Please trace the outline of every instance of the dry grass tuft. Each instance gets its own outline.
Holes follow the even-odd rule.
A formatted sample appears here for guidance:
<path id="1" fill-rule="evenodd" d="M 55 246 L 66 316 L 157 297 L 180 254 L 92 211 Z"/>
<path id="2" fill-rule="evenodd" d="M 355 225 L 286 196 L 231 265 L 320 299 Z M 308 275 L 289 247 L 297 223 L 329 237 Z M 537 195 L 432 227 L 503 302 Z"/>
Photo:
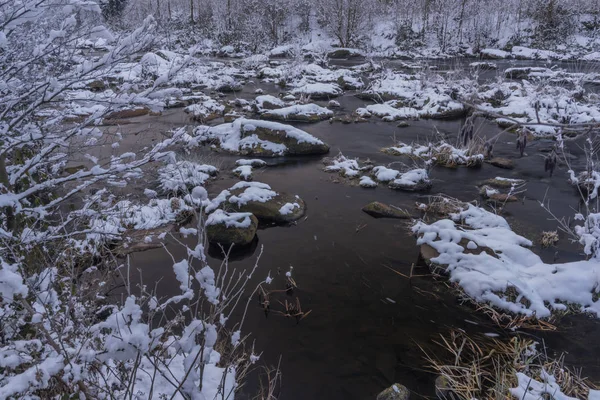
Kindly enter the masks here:
<path id="1" fill-rule="evenodd" d="M 540 240 L 541 245 L 545 248 L 553 246 L 559 239 L 558 231 L 554 230 L 556 231 L 543 231 Z"/>
<path id="2" fill-rule="evenodd" d="M 466 399 L 476 399 L 505 400 L 511 398 L 510 389 L 518 386 L 516 372 L 523 373 L 532 378 L 542 382 L 541 373 L 545 371 L 554 377 L 562 392 L 568 396 L 579 398 L 587 398 L 590 390 L 597 387 L 575 372 L 566 367 L 562 356 L 557 359 L 550 359 L 545 351 L 538 351 L 533 340 L 516 336 L 508 341 L 483 336 L 471 337 L 461 330 L 453 330 L 446 336 L 441 335 L 441 340 L 436 342 L 442 350 L 433 355 L 423 352 L 430 368 L 443 377 L 455 398 Z"/>

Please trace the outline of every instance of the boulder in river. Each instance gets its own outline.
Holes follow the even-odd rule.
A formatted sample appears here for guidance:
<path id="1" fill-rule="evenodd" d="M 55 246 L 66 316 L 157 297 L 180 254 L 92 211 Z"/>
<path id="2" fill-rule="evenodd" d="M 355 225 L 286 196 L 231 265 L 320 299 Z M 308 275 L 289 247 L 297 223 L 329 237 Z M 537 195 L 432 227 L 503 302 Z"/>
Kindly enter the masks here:
<path id="1" fill-rule="evenodd" d="M 400 384 L 396 383 L 388 388 L 381 392 L 377 395 L 376 400 L 410 400 L 410 391 L 404 386 Z"/>
<path id="2" fill-rule="evenodd" d="M 240 118 L 230 123 L 223 124 L 212 127 L 202 126 L 195 128 L 194 133 L 200 142 L 212 143 L 216 149 L 220 149 L 237 154 L 268 157 L 291 155 L 313 155 L 324 154 L 329 151 L 329 146 L 320 140 L 304 131 L 289 125 L 268 121 Z"/>
<path id="3" fill-rule="evenodd" d="M 206 234 L 209 242 L 214 243 L 218 243 L 224 245 L 249 245 L 255 237 L 258 225 L 258 221 L 256 217 L 250 213 L 246 212 L 240 213 L 228 213 L 219 209 L 209 215 L 206 221 Z"/>
<path id="4" fill-rule="evenodd" d="M 313 122 L 317 122 L 328 119 L 333 116 L 333 112 L 323 107 L 313 104 L 303 104 L 301 105 L 295 105 L 263 112 L 260 117 L 261 119 L 281 121 Z"/>
<path id="5" fill-rule="evenodd" d="M 281 223 L 287 223 L 295 221 L 302 217 L 305 213 L 306 209 L 306 204 L 300 197 L 284 193 L 278 193 L 272 190 L 270 186 L 264 183 L 258 182 L 239 182 L 230 189 L 231 196 L 227 201 L 234 206 L 237 211 L 251 213 L 262 222 Z"/>
<path id="6" fill-rule="evenodd" d="M 378 218 L 387 218 L 406 219 L 410 219 L 411 215 L 405 210 L 396 207 L 390 206 L 380 202 L 376 201 L 368 204 L 362 208 L 362 212 L 363 211 L 373 217 Z"/>
<path id="7" fill-rule="evenodd" d="M 403 173 L 394 179 L 390 181 L 388 185 L 390 189 L 416 192 L 422 192 L 430 190 L 432 186 L 432 184 L 425 169 L 415 169 Z"/>

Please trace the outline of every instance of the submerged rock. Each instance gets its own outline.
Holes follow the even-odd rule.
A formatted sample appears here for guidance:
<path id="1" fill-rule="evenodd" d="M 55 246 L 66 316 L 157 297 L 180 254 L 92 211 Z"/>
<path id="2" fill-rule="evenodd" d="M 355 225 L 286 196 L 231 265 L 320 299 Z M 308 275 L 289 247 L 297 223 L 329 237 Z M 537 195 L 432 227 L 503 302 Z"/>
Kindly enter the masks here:
<path id="1" fill-rule="evenodd" d="M 120 119 L 124 119 L 137 117 L 146 115 L 150 113 L 150 109 L 145 107 L 138 108 L 124 109 L 125 110 L 116 111 L 109 113 L 103 118 L 107 120 Z"/>
<path id="2" fill-rule="evenodd" d="M 390 206 L 380 202 L 372 202 L 362 208 L 362 211 L 376 218 L 389 218 L 406 219 L 410 219 L 411 215 L 405 210 Z"/>
<path id="3" fill-rule="evenodd" d="M 487 162 L 491 165 L 495 166 L 499 168 L 508 169 L 514 169 L 515 166 L 513 161 L 509 159 L 505 158 L 495 157 L 488 161 Z"/>
<path id="4" fill-rule="evenodd" d="M 410 391 L 404 386 L 400 384 L 396 383 L 378 394 L 376 400 L 410 400 Z"/>
<path id="5" fill-rule="evenodd" d="M 255 237 L 258 225 L 258 221 L 256 217 L 250 213 L 246 212 L 242 213 L 228 213 L 222 210 L 217 210 L 209 215 L 206 222 L 206 233 L 208 241 L 212 243 L 218 243 L 224 245 L 247 245 L 251 243 Z"/>

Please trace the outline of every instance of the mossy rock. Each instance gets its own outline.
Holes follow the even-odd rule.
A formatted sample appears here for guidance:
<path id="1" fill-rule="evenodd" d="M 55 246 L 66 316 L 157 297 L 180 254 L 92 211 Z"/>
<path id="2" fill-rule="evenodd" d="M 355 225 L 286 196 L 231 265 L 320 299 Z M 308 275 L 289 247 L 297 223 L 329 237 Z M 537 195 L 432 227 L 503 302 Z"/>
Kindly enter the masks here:
<path id="1" fill-rule="evenodd" d="M 376 398 L 378 400 L 410 400 L 410 391 L 403 385 L 396 383 L 378 394 Z"/>
<path id="2" fill-rule="evenodd" d="M 253 214 L 250 218 L 251 222 L 250 226 L 245 228 L 231 227 L 227 227 L 224 223 L 212 225 L 208 225 L 206 228 L 206 233 L 209 243 L 217 243 L 225 246 L 232 245 L 239 245 L 241 246 L 250 244 L 253 240 L 256 234 L 258 226 L 258 220 Z M 242 220 L 245 217 L 241 217 Z"/>
<path id="3" fill-rule="evenodd" d="M 407 211 L 387 205 L 383 203 L 379 202 L 372 202 L 362 208 L 362 211 L 368 214 L 373 217 L 378 218 L 387 218 L 406 219 L 410 219 L 411 215 Z"/>
<path id="4" fill-rule="evenodd" d="M 283 224 L 295 221 L 301 218 L 306 213 L 306 205 L 303 200 L 296 196 L 285 193 L 280 193 L 267 202 L 250 201 L 242 205 L 232 205 L 237 212 L 248 212 L 253 214 L 259 221 L 269 223 Z M 281 214 L 280 209 L 288 203 L 297 203 L 299 207 L 295 207 L 287 214 Z M 241 194 L 245 189 L 233 191 L 232 194 L 237 195 Z"/>

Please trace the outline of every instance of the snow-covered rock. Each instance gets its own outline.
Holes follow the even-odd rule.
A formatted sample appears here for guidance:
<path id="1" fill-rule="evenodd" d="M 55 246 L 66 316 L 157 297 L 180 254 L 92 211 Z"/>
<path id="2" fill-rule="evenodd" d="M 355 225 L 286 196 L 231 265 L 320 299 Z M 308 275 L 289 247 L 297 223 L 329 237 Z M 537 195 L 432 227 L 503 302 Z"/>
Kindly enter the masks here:
<path id="1" fill-rule="evenodd" d="M 333 116 L 333 112 L 323 107 L 313 104 L 303 104 L 301 105 L 295 105 L 263 112 L 260 117 L 263 119 L 281 121 L 314 122 L 316 122 L 327 119 Z"/>
<path id="2" fill-rule="evenodd" d="M 222 206 L 228 209 L 232 209 L 238 212 L 243 212 L 252 213 L 260 222 L 275 223 L 288 223 L 299 219 L 304 215 L 306 208 L 304 201 L 298 196 L 291 195 L 286 193 L 279 193 L 275 191 L 267 184 L 259 182 L 239 182 L 230 188 L 221 192 L 206 209 L 209 212 Z"/>
<path id="3" fill-rule="evenodd" d="M 342 88 L 338 85 L 334 83 L 310 83 L 296 88 L 292 90 L 292 93 L 297 95 L 301 94 L 310 96 L 310 98 L 318 100 L 325 99 L 325 100 L 336 97 L 340 96 L 343 92 Z"/>
<path id="4" fill-rule="evenodd" d="M 414 169 L 409 171 L 408 171 L 401 174 L 396 178 L 391 181 L 388 186 L 392 189 L 398 190 L 411 191 L 426 191 L 431 188 L 432 184 L 429 178 L 427 170 L 423 169 Z"/>
<path id="5" fill-rule="evenodd" d="M 230 152 L 239 154 L 269 157 L 275 156 L 292 155 L 326 154 L 329 150 L 328 145 L 306 132 L 288 125 L 274 122 L 241 118 L 231 123 L 224 124 L 213 127 L 201 126 L 194 129 L 194 134 L 200 142 L 209 142 L 218 148 Z"/>
<path id="6" fill-rule="evenodd" d="M 212 243 L 217 243 L 225 246 L 230 245 L 247 245 L 251 243 L 255 237 L 258 225 L 258 221 L 256 217 L 250 213 L 228 213 L 219 209 L 208 215 L 206 222 L 206 231 L 207 239 Z"/>

